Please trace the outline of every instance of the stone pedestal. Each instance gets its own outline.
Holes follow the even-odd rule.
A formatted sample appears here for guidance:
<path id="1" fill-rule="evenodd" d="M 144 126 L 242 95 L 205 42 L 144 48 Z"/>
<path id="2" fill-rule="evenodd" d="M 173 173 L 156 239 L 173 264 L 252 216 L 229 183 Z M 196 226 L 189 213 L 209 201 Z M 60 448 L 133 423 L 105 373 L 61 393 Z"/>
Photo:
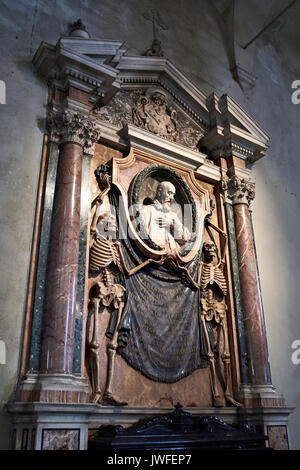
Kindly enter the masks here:
<path id="1" fill-rule="evenodd" d="M 35 374 L 27 374 L 21 382 L 20 385 L 19 400 L 23 402 L 63 403 L 83 403 L 87 402 L 88 386 L 84 377 L 79 377 L 73 374 L 55 373 L 39 373 Z"/>
<path id="2" fill-rule="evenodd" d="M 6 411 L 10 414 L 12 423 L 11 444 L 13 449 L 34 450 L 88 450 L 88 439 L 93 437 L 102 424 L 117 424 L 126 427 L 131 425 L 145 417 L 164 415 L 173 411 L 173 407 L 155 408 L 129 407 L 114 407 L 108 406 L 104 407 L 96 404 L 68 404 L 54 403 L 50 404 L 36 403 L 16 403 L 6 406 Z M 183 409 L 194 415 L 205 417 L 212 416 L 219 418 L 229 424 L 236 423 L 248 423 L 256 431 L 272 437 L 273 449 L 288 448 L 287 423 L 288 417 L 292 410 L 288 408 L 236 408 L 232 407 L 216 408 L 187 408 Z M 277 439 L 275 439 L 275 431 L 277 431 Z M 278 436 L 278 427 L 281 431 Z"/>

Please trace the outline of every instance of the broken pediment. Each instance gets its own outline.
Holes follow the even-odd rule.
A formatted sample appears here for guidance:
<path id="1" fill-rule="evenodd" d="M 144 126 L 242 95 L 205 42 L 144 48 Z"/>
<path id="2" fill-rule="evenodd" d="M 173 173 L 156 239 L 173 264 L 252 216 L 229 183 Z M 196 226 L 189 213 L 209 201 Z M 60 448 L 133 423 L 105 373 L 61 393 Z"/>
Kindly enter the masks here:
<path id="1" fill-rule="evenodd" d="M 227 94 L 219 97 L 214 93 L 207 95 L 202 91 L 173 64 L 166 57 L 140 56 L 127 56 L 123 42 L 119 41 L 92 39 L 88 37 L 70 37 L 61 37 L 55 46 L 42 42 L 33 59 L 33 64 L 37 72 L 56 88 L 66 92 L 70 87 L 88 94 L 87 106 L 83 107 L 83 112 L 91 114 L 100 121 L 110 123 L 121 129 L 125 124 L 137 127 L 146 132 L 190 149 L 204 152 L 212 159 L 220 157 L 228 158 L 235 155 L 252 163 L 263 156 L 268 144 L 269 137 L 253 119 Z M 79 111 L 80 106 L 77 102 L 73 110 Z"/>

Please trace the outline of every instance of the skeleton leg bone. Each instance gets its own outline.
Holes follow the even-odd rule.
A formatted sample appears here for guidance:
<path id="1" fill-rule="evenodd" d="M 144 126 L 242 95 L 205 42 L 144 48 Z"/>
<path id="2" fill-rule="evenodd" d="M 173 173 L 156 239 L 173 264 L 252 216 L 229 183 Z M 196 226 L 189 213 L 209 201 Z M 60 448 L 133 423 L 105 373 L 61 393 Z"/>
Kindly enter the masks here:
<path id="1" fill-rule="evenodd" d="M 99 353 L 98 330 L 98 314 L 99 304 L 100 300 L 97 298 L 93 298 L 92 300 L 94 320 L 93 325 L 93 333 L 92 340 L 89 345 L 89 361 L 90 375 L 92 391 L 91 402 L 94 403 L 99 403 L 100 401 L 101 392 L 99 382 Z"/>
<path id="2" fill-rule="evenodd" d="M 227 402 L 236 407 L 242 407 L 243 405 L 235 400 L 232 396 L 229 386 L 230 368 L 230 360 L 229 345 L 227 331 L 227 324 L 226 317 L 225 314 L 223 318 L 222 318 L 220 323 L 223 334 L 224 340 L 224 350 L 222 356 L 222 360 L 224 365 L 225 377 L 225 383 L 226 387 L 224 395 Z"/>
<path id="3" fill-rule="evenodd" d="M 121 317 L 124 306 L 124 302 L 119 302 L 118 311 L 118 316 L 116 324 L 115 329 L 111 342 L 107 344 L 108 363 L 107 376 L 107 380 L 104 394 L 103 395 L 102 404 L 109 406 L 123 406 L 127 405 L 127 402 L 123 402 L 114 397 L 112 390 L 112 387 L 114 375 L 114 368 L 115 358 L 117 346 L 118 330 Z"/>
<path id="4" fill-rule="evenodd" d="M 207 346 L 209 362 L 210 362 L 210 375 L 211 385 L 213 397 L 213 405 L 217 407 L 222 407 L 223 403 L 219 393 L 218 394 L 217 385 L 216 375 L 215 364 L 215 359 L 213 351 L 212 351 L 209 337 L 206 324 L 205 315 L 201 314 L 201 320 L 203 327 L 204 332 Z"/>

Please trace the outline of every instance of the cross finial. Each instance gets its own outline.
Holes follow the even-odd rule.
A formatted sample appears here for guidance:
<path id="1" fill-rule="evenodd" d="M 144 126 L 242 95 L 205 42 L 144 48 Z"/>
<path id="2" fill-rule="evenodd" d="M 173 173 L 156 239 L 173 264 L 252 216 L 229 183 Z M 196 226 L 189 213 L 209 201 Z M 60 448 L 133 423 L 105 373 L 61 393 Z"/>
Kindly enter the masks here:
<path id="1" fill-rule="evenodd" d="M 147 50 L 146 55 L 151 56 L 157 56 L 161 57 L 163 56 L 163 52 L 161 47 L 161 43 L 159 39 L 159 28 L 160 28 L 164 30 L 168 30 L 168 27 L 163 23 L 157 10 L 153 9 L 144 13 L 143 12 L 143 17 L 147 20 L 151 22 L 152 22 L 153 28 L 153 40 L 151 48 Z"/>

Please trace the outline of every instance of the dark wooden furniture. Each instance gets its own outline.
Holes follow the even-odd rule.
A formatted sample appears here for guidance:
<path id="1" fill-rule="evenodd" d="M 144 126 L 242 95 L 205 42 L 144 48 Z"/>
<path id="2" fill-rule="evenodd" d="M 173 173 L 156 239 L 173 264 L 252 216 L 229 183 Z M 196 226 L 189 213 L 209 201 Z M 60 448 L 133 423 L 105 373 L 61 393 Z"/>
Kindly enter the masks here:
<path id="1" fill-rule="evenodd" d="M 93 439 L 89 441 L 88 450 L 113 451 L 117 452 L 124 451 L 177 451 L 200 450 L 266 450 L 266 444 L 267 436 L 254 432 L 245 424 L 228 424 L 214 416 L 205 416 L 193 415 L 184 411 L 181 405 L 177 404 L 173 412 L 166 415 L 161 415 L 143 419 L 128 428 L 116 425 L 102 425 Z"/>

